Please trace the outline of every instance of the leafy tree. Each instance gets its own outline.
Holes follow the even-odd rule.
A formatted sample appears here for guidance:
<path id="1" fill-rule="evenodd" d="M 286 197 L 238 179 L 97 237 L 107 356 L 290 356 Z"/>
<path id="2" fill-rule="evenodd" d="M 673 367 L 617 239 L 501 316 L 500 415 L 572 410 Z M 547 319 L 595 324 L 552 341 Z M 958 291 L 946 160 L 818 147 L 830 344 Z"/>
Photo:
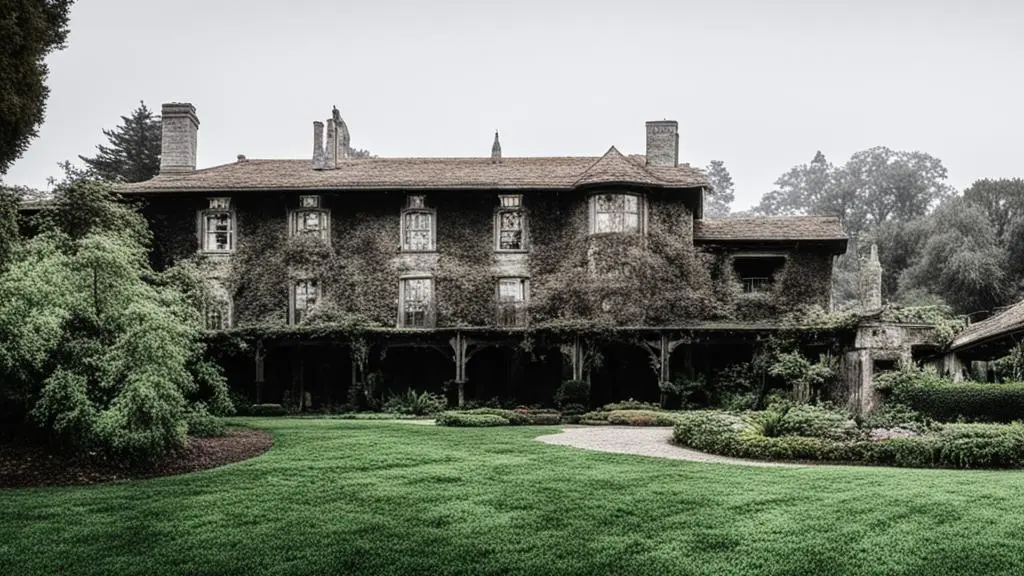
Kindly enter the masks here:
<path id="1" fill-rule="evenodd" d="M 0 271 L 3 270 L 18 240 L 18 207 L 21 197 L 17 190 L 0 186 Z"/>
<path id="2" fill-rule="evenodd" d="M 704 215 L 709 218 L 724 218 L 730 214 L 730 205 L 735 201 L 734 185 L 731 175 L 722 160 L 712 160 L 706 169 L 712 189 L 711 194 L 706 198 L 707 203 L 704 209 Z"/>
<path id="3" fill-rule="evenodd" d="M 0 361 L 0 402 L 6 404 L 6 412 L 29 418 L 53 445 L 81 453 L 97 453 L 117 461 L 139 464 L 151 462 L 184 443 L 190 414 L 230 411 L 225 382 L 218 368 L 204 360 L 199 309 L 194 295 L 202 292 L 196 270 L 187 266 L 156 274 L 147 263 L 149 235 L 144 219 L 131 206 L 116 202 L 105 183 L 72 178 L 58 186 L 55 202 L 43 211 L 40 234 L 19 245 L 10 265 L 0 276 Z"/>
<path id="4" fill-rule="evenodd" d="M 952 198 L 940 205 L 924 223 L 923 242 L 913 265 L 905 271 L 899 282 L 901 293 L 913 290 L 924 291 L 939 295 L 960 314 L 967 314 L 991 311 L 1007 302 L 1013 295 L 1012 285 L 1007 281 L 1005 252 L 999 247 L 995 234 L 983 210 L 967 203 L 961 198 Z"/>
<path id="5" fill-rule="evenodd" d="M 121 116 L 122 124 L 111 130 L 104 129 L 103 133 L 110 145 L 97 145 L 98 153 L 92 157 L 79 156 L 90 171 L 103 180 L 114 182 L 137 182 L 150 179 L 159 172 L 161 148 L 161 118 L 154 116 L 144 103 L 140 101 L 140 106 L 131 112 L 130 117 Z"/>
<path id="6" fill-rule="evenodd" d="M 803 215 L 820 213 L 824 206 L 833 182 L 835 169 L 818 150 L 810 164 L 797 165 L 781 176 L 775 183 L 776 189 L 765 194 L 755 212 L 765 215 Z"/>
<path id="7" fill-rule="evenodd" d="M 962 193 L 966 201 L 981 208 L 986 214 L 989 220 L 994 227 L 997 238 L 1003 242 L 1007 242 L 1007 233 L 1016 225 L 1024 220 L 1024 179 L 1016 178 L 1012 179 L 984 179 L 976 181 Z"/>
<path id="8" fill-rule="evenodd" d="M 71 0 L 0 0 L 0 63 L 0 175 L 5 174 L 15 160 L 23 154 L 45 116 L 45 104 L 50 91 L 45 83 L 49 70 L 44 60 L 49 53 L 64 47 L 68 32 L 67 26 Z"/>

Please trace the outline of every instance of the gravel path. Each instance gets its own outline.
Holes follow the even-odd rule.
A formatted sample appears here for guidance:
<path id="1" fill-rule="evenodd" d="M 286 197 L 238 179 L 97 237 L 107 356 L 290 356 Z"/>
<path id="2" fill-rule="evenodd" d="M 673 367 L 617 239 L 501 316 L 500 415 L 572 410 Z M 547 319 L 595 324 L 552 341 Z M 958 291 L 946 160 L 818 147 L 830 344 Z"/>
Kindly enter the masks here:
<path id="1" fill-rule="evenodd" d="M 588 426 L 566 428 L 560 433 L 538 437 L 537 440 L 550 444 L 570 446 L 583 449 L 614 453 L 629 454 L 701 462 L 756 466 L 783 467 L 795 467 L 799 465 L 785 463 L 739 459 L 709 454 L 681 447 L 671 443 L 672 429 L 665 427 Z"/>

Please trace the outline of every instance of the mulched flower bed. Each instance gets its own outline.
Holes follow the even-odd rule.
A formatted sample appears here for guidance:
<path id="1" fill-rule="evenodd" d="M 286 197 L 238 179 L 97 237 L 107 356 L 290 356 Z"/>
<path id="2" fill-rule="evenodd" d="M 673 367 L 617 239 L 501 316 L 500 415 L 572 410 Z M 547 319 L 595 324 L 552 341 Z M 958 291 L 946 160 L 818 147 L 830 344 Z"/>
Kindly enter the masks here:
<path id="1" fill-rule="evenodd" d="M 186 447 L 168 457 L 151 469 L 136 471 L 73 460 L 50 454 L 36 446 L 21 444 L 0 445 L 0 488 L 95 484 L 164 476 L 170 476 L 208 469 L 252 458 L 269 450 L 272 445 L 272 436 L 264 431 L 241 428 L 230 428 L 223 437 L 200 438 L 190 437 Z"/>

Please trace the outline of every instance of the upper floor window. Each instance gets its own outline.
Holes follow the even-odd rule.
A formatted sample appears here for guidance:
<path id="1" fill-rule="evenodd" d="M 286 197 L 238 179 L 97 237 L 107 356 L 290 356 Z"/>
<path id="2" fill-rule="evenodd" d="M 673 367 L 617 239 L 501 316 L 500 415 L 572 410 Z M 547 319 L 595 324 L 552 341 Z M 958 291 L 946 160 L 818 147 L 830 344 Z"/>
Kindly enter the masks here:
<path id="1" fill-rule="evenodd" d="M 527 281 L 523 278 L 499 278 L 498 283 L 498 312 L 497 325 L 502 326 L 520 326 L 526 324 L 526 313 Z"/>
<path id="2" fill-rule="evenodd" d="M 329 224 L 329 212 L 321 207 L 321 198 L 317 196 L 300 196 L 300 208 L 291 213 L 291 234 L 295 236 L 308 235 L 318 237 L 325 241 L 329 240 L 330 229 Z"/>
<path id="3" fill-rule="evenodd" d="M 740 281 L 743 293 L 757 293 L 770 292 L 774 286 L 775 280 L 779 272 L 785 264 L 786 260 L 785 256 L 769 254 L 761 255 L 746 255 L 733 257 L 733 266 L 736 274 Z"/>
<path id="4" fill-rule="evenodd" d="M 641 207 L 641 198 L 633 194 L 617 193 L 613 194 L 598 194 L 591 197 L 591 233 L 641 233 L 642 214 Z"/>
<path id="5" fill-rule="evenodd" d="M 407 204 L 402 213 L 401 228 L 402 243 L 401 247 L 403 251 L 421 252 L 434 250 L 436 233 L 435 226 L 435 212 L 431 209 L 425 207 L 424 196 L 420 195 L 410 195 L 407 199 Z"/>
<path id="6" fill-rule="evenodd" d="M 202 212 L 200 216 L 200 241 L 202 251 L 214 253 L 228 253 L 234 251 L 235 232 L 234 213 L 230 210 L 230 198 L 210 198 L 209 203 L 209 209 Z"/>
<path id="7" fill-rule="evenodd" d="M 496 251 L 517 251 L 526 249 L 526 238 L 525 234 L 526 216 L 522 206 L 522 195 L 499 195 L 500 206 L 496 214 Z"/>
<path id="8" fill-rule="evenodd" d="M 302 279 L 294 281 L 290 301 L 290 324 L 299 324 L 317 303 L 320 297 L 320 289 L 319 282 L 314 279 Z"/>
<path id="9" fill-rule="evenodd" d="M 400 303 L 399 326 L 409 328 L 419 328 L 434 327 L 433 283 L 433 278 L 406 278 L 401 280 L 400 291 Z"/>

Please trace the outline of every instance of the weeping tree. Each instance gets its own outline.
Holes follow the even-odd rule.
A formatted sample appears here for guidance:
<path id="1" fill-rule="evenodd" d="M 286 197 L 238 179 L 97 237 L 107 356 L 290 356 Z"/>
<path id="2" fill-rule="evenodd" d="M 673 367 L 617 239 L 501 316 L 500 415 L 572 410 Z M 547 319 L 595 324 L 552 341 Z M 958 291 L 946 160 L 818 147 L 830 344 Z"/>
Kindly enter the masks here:
<path id="1" fill-rule="evenodd" d="M 150 235 L 143 218 L 133 207 L 115 201 L 106 184 L 82 179 L 63 182 L 56 190 L 56 202 L 41 215 L 41 234 L 17 245 L 7 269 L 0 273 L 0 358 L 0 399 L 8 416 L 7 424 L 17 423 L 34 438 L 76 454 L 98 454 L 113 461 L 138 465 L 151 463 L 186 442 L 188 420 L 197 414 L 230 412 L 225 381 L 218 367 L 204 360 L 199 309 L 204 291 L 196 270 L 184 265 L 159 274 L 149 267 L 147 256 Z"/>

